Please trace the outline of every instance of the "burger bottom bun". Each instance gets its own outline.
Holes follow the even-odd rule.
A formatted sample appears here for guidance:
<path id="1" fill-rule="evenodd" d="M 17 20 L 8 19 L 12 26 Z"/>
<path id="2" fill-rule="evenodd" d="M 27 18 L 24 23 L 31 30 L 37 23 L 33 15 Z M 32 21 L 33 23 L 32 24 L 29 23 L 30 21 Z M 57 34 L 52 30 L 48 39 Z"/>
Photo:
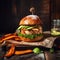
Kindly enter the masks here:
<path id="1" fill-rule="evenodd" d="M 23 41 L 28 42 L 33 42 L 41 40 L 43 37 L 44 36 L 39 36 L 33 39 L 31 39 L 19 36 L 21 37 L 19 38 Z"/>

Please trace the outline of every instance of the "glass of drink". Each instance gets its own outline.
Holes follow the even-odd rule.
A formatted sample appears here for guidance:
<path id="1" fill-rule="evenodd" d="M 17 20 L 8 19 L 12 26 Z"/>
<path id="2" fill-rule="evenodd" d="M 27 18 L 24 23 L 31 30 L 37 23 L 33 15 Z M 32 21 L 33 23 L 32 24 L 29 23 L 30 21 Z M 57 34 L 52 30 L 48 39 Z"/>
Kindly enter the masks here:
<path id="1" fill-rule="evenodd" d="M 51 35 L 57 36 L 60 35 L 60 19 L 54 19 L 51 24 L 52 24 L 51 31 Z"/>

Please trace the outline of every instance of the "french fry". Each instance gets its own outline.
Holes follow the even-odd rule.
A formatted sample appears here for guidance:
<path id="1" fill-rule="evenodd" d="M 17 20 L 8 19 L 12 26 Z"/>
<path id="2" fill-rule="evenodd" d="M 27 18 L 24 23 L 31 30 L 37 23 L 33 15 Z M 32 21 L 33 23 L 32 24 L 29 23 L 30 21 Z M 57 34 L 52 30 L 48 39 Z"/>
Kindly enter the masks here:
<path id="1" fill-rule="evenodd" d="M 13 55 L 15 51 L 15 45 L 11 44 L 13 45 L 11 46 L 10 51 L 9 49 L 5 55 L 5 57 L 9 57 Z"/>
<path id="2" fill-rule="evenodd" d="M 19 40 L 20 41 L 21 40 L 20 37 L 16 36 L 18 37 L 13 38 L 18 41 Z"/>
<path id="3" fill-rule="evenodd" d="M 17 36 L 16 33 L 11 33 L 13 34 L 10 33 L 8 34 L 7 34 L 0 38 L 0 43 L 3 43 L 4 41 L 12 39 L 13 40 L 19 40 L 20 41 L 21 40 L 20 37 Z"/>
<path id="4" fill-rule="evenodd" d="M 4 36 L 0 38 L 0 43 L 1 43 L 6 40 L 12 39 L 13 38 L 18 36 L 12 35 L 9 34 L 9 36 L 5 35 L 5 38 Z"/>
<path id="5" fill-rule="evenodd" d="M 17 51 L 15 51 L 16 56 L 17 55 L 20 55 L 30 53 L 34 52 L 30 49 L 27 50 Z"/>
<path id="6" fill-rule="evenodd" d="M 3 36 L 7 37 L 13 35 L 10 33 Z"/>
<path id="7" fill-rule="evenodd" d="M 17 36 L 10 36 L 6 37 L 1 40 L 0 39 L 0 43 L 6 40 L 16 37 Z"/>
<path id="8" fill-rule="evenodd" d="M 15 37 L 17 36 L 12 36 L 14 35 L 7 37 L 1 40 L 7 40 Z"/>

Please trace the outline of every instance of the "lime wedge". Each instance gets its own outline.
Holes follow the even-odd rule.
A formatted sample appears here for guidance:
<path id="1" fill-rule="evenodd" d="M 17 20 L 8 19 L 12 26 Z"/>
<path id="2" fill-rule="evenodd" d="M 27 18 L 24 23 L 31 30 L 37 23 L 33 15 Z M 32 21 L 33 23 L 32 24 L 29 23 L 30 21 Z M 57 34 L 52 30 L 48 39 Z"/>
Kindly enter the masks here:
<path id="1" fill-rule="evenodd" d="M 33 52 L 37 54 L 41 53 L 41 49 L 36 47 L 36 48 L 33 49 Z"/>
<path id="2" fill-rule="evenodd" d="M 54 49 L 52 48 L 50 48 L 50 53 L 53 53 L 54 51 Z"/>
<path id="3" fill-rule="evenodd" d="M 59 32 L 54 29 L 51 30 L 51 35 L 60 35 L 60 32 Z"/>

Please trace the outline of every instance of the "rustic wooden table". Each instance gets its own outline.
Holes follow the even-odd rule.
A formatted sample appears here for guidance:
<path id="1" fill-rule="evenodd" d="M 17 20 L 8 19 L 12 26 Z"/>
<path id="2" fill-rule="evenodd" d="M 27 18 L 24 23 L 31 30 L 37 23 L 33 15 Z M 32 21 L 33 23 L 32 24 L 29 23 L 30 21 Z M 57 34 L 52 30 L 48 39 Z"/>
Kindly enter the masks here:
<path id="1" fill-rule="evenodd" d="M 5 54 L 6 50 L 6 46 L 2 46 L 4 47 L 0 47 L 0 60 L 60 60 L 60 50 L 56 50 L 56 52 L 52 53 L 51 54 L 48 50 L 49 48 L 42 47 L 38 46 L 44 50 L 44 53 L 40 54 L 36 54 L 32 53 L 23 55 L 14 55 L 8 58 L 2 56 Z M 25 48 L 29 48 L 33 49 L 35 47 L 33 46 L 31 47 L 27 47 Z M 23 46 L 22 48 L 24 49 Z M 58 40 L 59 40 L 59 39 L 58 38 Z"/>

